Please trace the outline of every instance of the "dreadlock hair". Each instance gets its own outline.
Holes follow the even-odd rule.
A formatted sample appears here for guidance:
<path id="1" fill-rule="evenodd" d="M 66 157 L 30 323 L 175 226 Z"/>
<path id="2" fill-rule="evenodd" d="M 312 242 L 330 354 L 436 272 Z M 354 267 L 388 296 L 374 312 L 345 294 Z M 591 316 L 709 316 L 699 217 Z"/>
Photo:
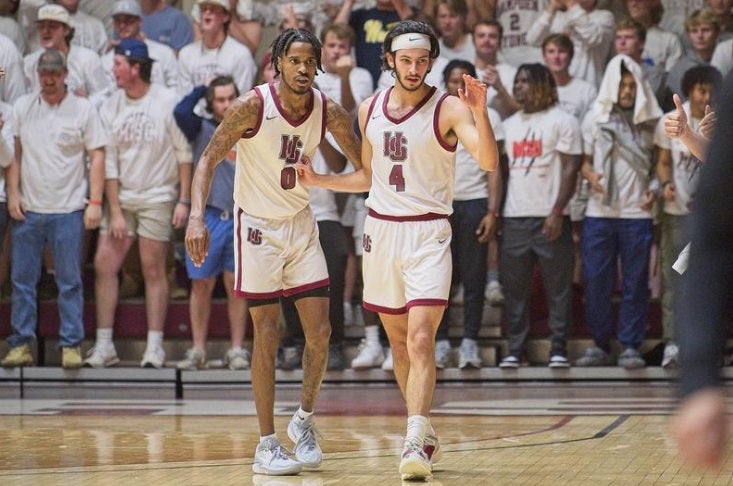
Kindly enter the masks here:
<path id="1" fill-rule="evenodd" d="M 538 63 L 526 63 L 520 65 L 517 70 L 517 75 L 522 71 L 526 76 L 530 86 L 528 96 L 523 108 L 524 112 L 536 112 L 544 110 L 558 103 L 558 96 L 555 81 L 550 71 L 545 65 Z"/>
<path id="2" fill-rule="evenodd" d="M 317 69 L 322 72 L 321 57 L 322 44 L 312 32 L 300 29 L 291 28 L 280 33 L 270 46 L 272 53 L 272 64 L 277 77 L 281 72 L 277 63 L 280 58 L 286 55 L 292 43 L 299 42 L 310 44 L 313 48 L 317 64 Z"/>
<path id="3" fill-rule="evenodd" d="M 475 66 L 471 62 L 461 59 L 453 59 L 446 65 L 443 71 L 443 81 L 446 85 L 453 70 L 458 69 L 464 70 L 466 73 L 475 78 L 477 77 Z"/>
<path id="4" fill-rule="evenodd" d="M 437 36 L 432 28 L 427 23 L 410 20 L 398 22 L 387 34 L 383 42 L 382 51 L 382 62 L 383 70 L 388 71 L 393 70 L 389 65 L 386 57 L 386 53 L 393 53 L 391 48 L 393 39 L 401 34 L 415 33 L 427 35 L 430 39 L 431 46 L 429 56 L 432 60 L 439 56 L 440 50 Z"/>

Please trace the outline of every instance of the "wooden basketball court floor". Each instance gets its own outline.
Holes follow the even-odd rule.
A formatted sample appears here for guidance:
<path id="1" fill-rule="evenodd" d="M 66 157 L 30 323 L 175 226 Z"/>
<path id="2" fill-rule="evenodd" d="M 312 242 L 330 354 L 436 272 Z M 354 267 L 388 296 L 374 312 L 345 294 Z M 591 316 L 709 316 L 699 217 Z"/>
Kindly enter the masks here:
<path id="1" fill-rule="evenodd" d="M 321 469 L 292 477 L 253 476 L 250 466 L 258 436 L 251 387 L 239 384 L 218 384 L 189 388 L 183 400 L 153 384 L 124 383 L 107 389 L 100 384 L 50 384 L 27 390 L 23 398 L 0 386 L 0 485 L 123 485 L 146 486 L 169 485 L 237 485 L 300 486 L 353 485 L 386 486 L 403 484 L 396 469 L 405 425 L 404 408 L 394 383 L 331 383 L 324 384 L 316 411 L 325 459 Z M 716 471 L 692 470 L 679 462 L 666 430 L 675 401 L 672 381 L 492 381 L 440 382 L 435 394 L 432 421 L 441 439 L 443 455 L 429 484 L 450 486 L 498 485 L 733 485 L 733 457 L 729 454 L 725 467 Z M 282 442 L 291 447 L 284 429 L 298 402 L 298 386 L 293 383 L 278 384 L 276 403 L 276 427 Z"/>

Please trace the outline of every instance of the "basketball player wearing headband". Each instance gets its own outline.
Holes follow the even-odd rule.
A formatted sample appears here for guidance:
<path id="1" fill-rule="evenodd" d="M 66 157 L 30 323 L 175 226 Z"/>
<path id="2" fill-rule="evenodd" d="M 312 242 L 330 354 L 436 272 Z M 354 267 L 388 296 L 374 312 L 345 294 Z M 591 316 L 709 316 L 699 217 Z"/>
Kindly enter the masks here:
<path id="1" fill-rule="evenodd" d="M 424 82 L 439 52 L 437 36 L 427 24 L 404 20 L 387 34 L 383 44 L 383 68 L 392 71 L 395 84 L 365 100 L 359 108 L 359 123 L 362 134 L 362 169 L 346 175 L 317 175 L 308 164 L 296 164 L 303 183 L 346 192 L 370 192 L 365 204 L 370 210 L 364 227 L 363 245 L 364 307 L 379 313 L 393 350 L 395 376 L 407 405 L 407 430 L 399 470 L 403 479 L 426 478 L 432 474 L 432 463 L 437 461 L 438 441 L 428 417 L 436 380 L 434 354 L 436 332 L 448 300 L 451 275 L 451 228 L 448 218 L 452 211 L 456 144 L 460 142 L 484 170 L 493 171 L 497 166 L 498 152 L 486 108 L 486 86 L 465 74 L 465 88 L 454 98 Z"/>

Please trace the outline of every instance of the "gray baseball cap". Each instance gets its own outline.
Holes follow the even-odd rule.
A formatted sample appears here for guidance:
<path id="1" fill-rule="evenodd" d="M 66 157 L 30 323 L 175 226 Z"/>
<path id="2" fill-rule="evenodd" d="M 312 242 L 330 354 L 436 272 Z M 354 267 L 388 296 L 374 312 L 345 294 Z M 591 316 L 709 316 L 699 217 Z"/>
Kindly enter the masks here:
<path id="1" fill-rule="evenodd" d="M 36 70 L 39 72 L 44 71 L 65 71 L 67 70 L 65 57 L 61 52 L 55 49 L 46 49 L 41 55 L 38 61 Z"/>
<path id="2" fill-rule="evenodd" d="M 142 18 L 142 11 L 139 2 L 136 0 L 117 0 L 114 4 L 112 12 L 112 16 L 119 15 L 130 15 Z"/>

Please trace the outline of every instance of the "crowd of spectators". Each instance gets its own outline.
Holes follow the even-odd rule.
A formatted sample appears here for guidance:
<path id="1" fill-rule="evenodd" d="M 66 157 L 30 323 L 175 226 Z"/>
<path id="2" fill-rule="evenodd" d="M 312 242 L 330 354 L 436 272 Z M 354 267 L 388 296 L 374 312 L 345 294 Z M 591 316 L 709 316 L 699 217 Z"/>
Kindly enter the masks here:
<path id="1" fill-rule="evenodd" d="M 0 233 L 11 232 L 10 258 L 12 297 L 11 348 L 2 366 L 33 364 L 35 286 L 43 273 L 54 275 L 58 287 L 64 367 L 109 366 L 119 361 L 113 344 L 114 310 L 120 293 L 118 276 L 129 249 L 139 252 L 149 331 L 141 366 L 164 367 L 162 346 L 176 229 L 184 225 L 188 212 L 191 166 L 205 145 L 198 132 L 212 133 L 229 102 L 216 105 L 216 86 L 238 94 L 273 78 L 267 44 L 272 32 L 294 27 L 313 31 L 323 42 L 323 71 L 316 78 L 317 87 L 355 116 L 360 102 L 394 82 L 381 68 L 381 44 L 388 31 L 403 19 L 429 22 L 439 36 L 441 54 L 427 76 L 427 82 L 451 93 L 452 71 L 471 73 L 489 87 L 488 108 L 505 165 L 498 177 L 462 173 L 460 150 L 454 209 L 454 304 L 464 306 L 465 332 L 457 351 L 459 368 L 482 366 L 477 342 L 483 304 L 504 305 L 510 349 L 502 367 L 513 368 L 524 361 L 532 270 L 539 265 L 549 306 L 550 366 L 570 366 L 566 343 L 572 317 L 570 303 L 573 284 L 583 284 L 588 331 L 595 342 L 575 364 L 583 367 L 613 363 L 611 293 L 621 292 L 617 364 L 631 369 L 647 365 L 639 349 L 645 339 L 651 270 L 660 265 L 653 247 L 662 247 L 665 367 L 677 364 L 671 296 L 677 283 L 670 264 L 685 242 L 680 232 L 694 197 L 699 160 L 662 132 L 663 114 L 683 106 L 694 129 L 709 112 L 722 79 L 733 66 L 733 0 L 534 0 L 311 0 L 294 2 L 249 0 L 0 0 L 0 127 Z M 342 348 L 345 326 L 359 321 L 365 324 L 365 340 L 352 364 L 353 368 L 392 367 L 376 315 L 360 308 L 357 287 L 365 195 L 348 196 L 313 189 L 311 196 L 332 283 L 330 369 L 347 368 Z M 79 276 L 68 268 L 81 265 L 66 254 L 84 251 L 90 240 L 97 245 L 94 259 L 97 329 L 96 345 L 82 358 L 83 330 L 78 312 Z M 228 294 L 234 338 L 225 363 L 234 369 L 249 367 L 249 356 L 242 344 L 246 305 Z M 299 366 L 302 358 L 302 333 L 291 303 L 284 299 L 286 333 L 280 365 L 288 370 Z M 191 306 L 195 345 L 178 364 L 183 369 L 206 367 L 205 340 L 209 311 L 199 312 Z M 337 172 L 351 169 L 338 147 L 328 138 L 319 149 L 319 170 Z M 195 304 L 209 306 L 216 274 L 230 272 L 226 264 L 212 275 L 191 275 Z M 439 332 L 436 363 L 450 367 L 451 346 L 444 321 Z M 60 216 L 63 228 L 50 229 L 49 215 Z M 214 206 L 222 222 L 231 216 L 224 207 Z M 66 84 L 62 96 L 52 91 Z"/>

